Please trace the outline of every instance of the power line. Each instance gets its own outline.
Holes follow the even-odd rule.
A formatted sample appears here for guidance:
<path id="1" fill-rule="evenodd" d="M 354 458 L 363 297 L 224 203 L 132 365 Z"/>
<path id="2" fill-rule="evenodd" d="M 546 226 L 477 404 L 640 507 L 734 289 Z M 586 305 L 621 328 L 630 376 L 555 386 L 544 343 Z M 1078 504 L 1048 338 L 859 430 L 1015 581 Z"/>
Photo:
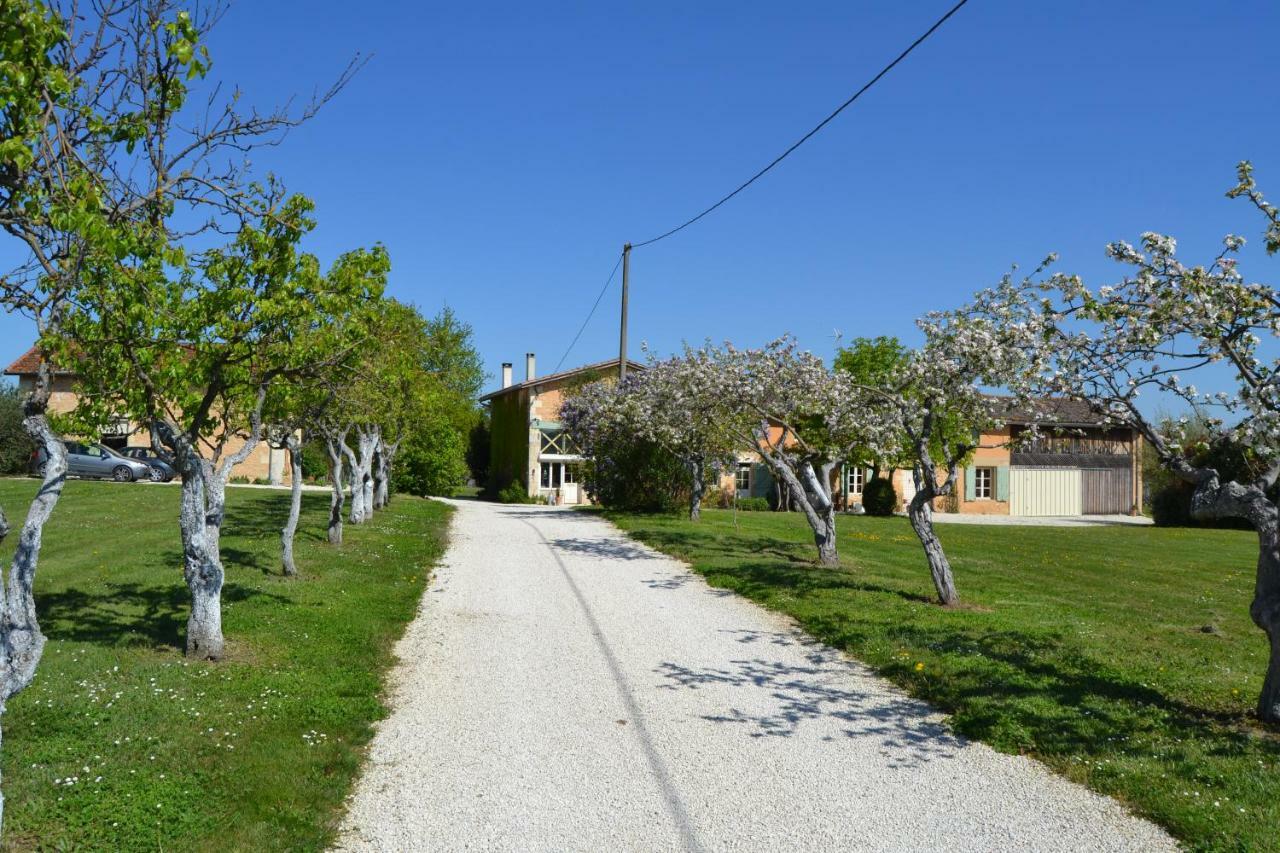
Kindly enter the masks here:
<path id="1" fill-rule="evenodd" d="M 961 0 L 869 81 L 817 125 L 762 169 L 727 195 L 692 218 L 662 234 L 648 240 L 634 244 L 632 248 L 640 248 L 657 242 L 673 235 L 703 218 L 730 200 L 772 169 L 799 147 L 817 133 L 873 86 L 937 30 L 962 7 L 969 1 Z"/>
<path id="2" fill-rule="evenodd" d="M 613 280 L 622 262 L 622 255 L 620 254 L 617 261 L 588 314 L 563 355 L 552 372 L 557 373 L 590 321 Z"/>

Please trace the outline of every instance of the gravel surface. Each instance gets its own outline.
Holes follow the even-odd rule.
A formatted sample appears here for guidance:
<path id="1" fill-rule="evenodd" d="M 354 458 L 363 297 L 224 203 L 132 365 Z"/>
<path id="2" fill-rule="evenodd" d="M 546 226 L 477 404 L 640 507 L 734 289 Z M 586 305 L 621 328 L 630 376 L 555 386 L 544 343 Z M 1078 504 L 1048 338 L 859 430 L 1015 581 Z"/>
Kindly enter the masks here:
<path id="1" fill-rule="evenodd" d="M 633 542 L 602 520 L 569 510 L 458 501 L 450 548 L 397 652 L 402 662 L 393 673 L 392 715 L 380 725 L 341 831 L 340 850 L 976 850 L 1155 850 L 1175 848 L 1164 831 L 1026 758 L 1003 755 L 950 734 L 943 717 L 760 607 L 707 585 L 684 566 Z"/>

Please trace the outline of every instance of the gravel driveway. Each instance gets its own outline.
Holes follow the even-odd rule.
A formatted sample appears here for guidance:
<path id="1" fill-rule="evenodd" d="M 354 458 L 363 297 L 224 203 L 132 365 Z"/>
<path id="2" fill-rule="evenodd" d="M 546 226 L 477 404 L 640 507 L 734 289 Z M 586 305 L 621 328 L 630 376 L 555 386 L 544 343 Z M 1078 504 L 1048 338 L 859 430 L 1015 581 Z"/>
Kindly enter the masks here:
<path id="1" fill-rule="evenodd" d="M 402 662 L 393 673 L 393 714 L 381 724 L 343 824 L 340 850 L 869 850 L 1160 850 L 1175 846 L 1159 828 L 1126 813 L 1118 804 L 1059 778 L 1029 759 L 1000 754 L 950 734 L 943 718 L 841 655 L 801 634 L 782 618 L 707 585 L 682 565 L 633 542 L 599 519 L 568 510 L 459 501 L 448 552 L 397 652 Z"/>

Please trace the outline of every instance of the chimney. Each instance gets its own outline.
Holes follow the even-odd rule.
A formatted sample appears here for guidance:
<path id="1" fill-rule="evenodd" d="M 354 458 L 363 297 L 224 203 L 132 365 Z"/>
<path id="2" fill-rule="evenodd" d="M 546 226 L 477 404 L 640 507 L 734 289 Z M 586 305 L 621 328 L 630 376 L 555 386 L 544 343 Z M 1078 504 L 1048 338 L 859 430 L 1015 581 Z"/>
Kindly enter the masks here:
<path id="1" fill-rule="evenodd" d="M 512 363 L 504 362 L 502 365 L 502 388 L 505 389 L 512 385 Z"/>
<path id="2" fill-rule="evenodd" d="M 534 353 L 526 353 L 526 381 L 533 381 L 536 377 L 536 359 Z"/>

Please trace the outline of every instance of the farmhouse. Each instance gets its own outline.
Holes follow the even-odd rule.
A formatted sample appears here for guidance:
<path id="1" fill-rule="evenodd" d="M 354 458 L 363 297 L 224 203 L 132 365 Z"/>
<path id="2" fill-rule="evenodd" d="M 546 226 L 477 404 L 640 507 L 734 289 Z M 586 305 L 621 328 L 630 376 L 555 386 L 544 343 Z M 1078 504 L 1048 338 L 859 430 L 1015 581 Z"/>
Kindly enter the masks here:
<path id="1" fill-rule="evenodd" d="M 1084 402 L 1061 399 L 1041 399 L 1026 407 L 1017 407 L 1011 398 L 992 397 L 996 416 L 1005 426 L 982 435 L 979 448 L 961 474 L 953 495 L 935 500 L 935 511 L 1024 516 L 1139 515 L 1142 505 L 1141 438 L 1133 429 L 1110 426 Z M 750 454 L 739 457 L 736 470 L 723 479 L 721 488 L 750 496 L 769 497 L 775 486 L 768 468 Z M 873 471 L 861 466 L 845 465 L 833 487 L 845 509 L 860 503 L 865 485 Z M 899 469 L 887 472 L 903 505 L 915 494 L 912 472 Z M 1034 425 L 1039 425 L 1034 435 L 1025 434 Z"/>
<path id="2" fill-rule="evenodd" d="M 290 474 L 284 449 L 270 447 L 267 442 L 261 442 L 244 462 L 233 469 L 232 476 L 281 484 L 290 482 Z M 118 450 L 130 446 L 149 446 L 151 442 L 149 425 L 121 418 L 102 432 L 98 439 L 104 445 Z M 53 413 L 68 413 L 76 407 L 79 398 L 75 373 L 55 369 L 55 375 L 48 408 Z M 33 388 L 41 357 L 34 346 L 5 369 L 5 375 L 17 377 L 19 391 L 28 392 Z M 233 453 L 243 445 L 243 439 L 237 436 L 231 438 L 224 452 Z"/>
<path id="3" fill-rule="evenodd" d="M 514 482 L 522 483 L 529 495 L 552 503 L 567 504 L 589 503 L 589 498 L 579 486 L 578 467 L 583 458 L 559 422 L 560 406 L 567 395 L 589 383 L 617 378 L 620 360 L 614 359 L 590 364 L 537 378 L 535 353 L 527 353 L 525 380 L 517 385 L 512 380 L 512 363 L 502 363 L 502 388 L 480 398 L 490 406 L 490 488 L 497 491 Z M 628 370 L 643 370 L 644 365 L 628 360 Z"/>

